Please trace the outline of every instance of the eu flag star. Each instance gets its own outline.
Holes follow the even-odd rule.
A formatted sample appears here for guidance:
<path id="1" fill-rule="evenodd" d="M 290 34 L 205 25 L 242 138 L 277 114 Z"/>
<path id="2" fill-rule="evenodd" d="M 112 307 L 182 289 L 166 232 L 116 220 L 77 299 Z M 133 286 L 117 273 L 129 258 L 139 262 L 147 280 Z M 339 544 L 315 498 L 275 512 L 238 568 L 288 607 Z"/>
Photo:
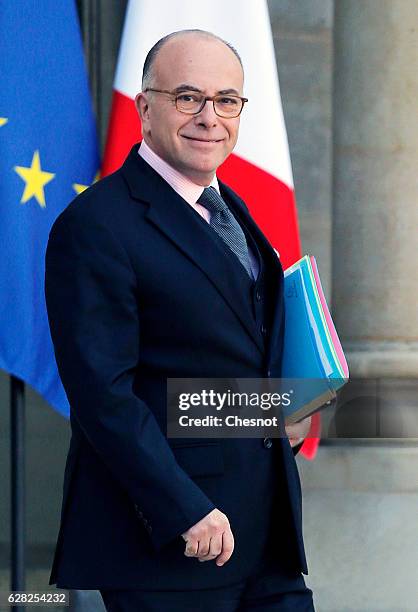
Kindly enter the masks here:
<path id="1" fill-rule="evenodd" d="M 0 117 L 0 127 L 1 127 L 7 123 L 8 122 L 8 118 L 4 117 Z"/>
<path id="2" fill-rule="evenodd" d="M 25 203 L 34 196 L 38 203 L 42 208 L 46 207 L 44 190 L 44 186 L 52 180 L 55 176 L 55 174 L 41 170 L 39 151 L 37 149 L 34 153 L 30 167 L 15 166 L 14 169 L 19 176 L 25 181 L 26 185 L 20 202 Z"/>
<path id="3" fill-rule="evenodd" d="M 78 195 L 87 189 L 90 185 L 81 184 L 77 183 L 73 183 L 72 186 L 76 193 Z M 99 180 L 100 176 L 100 169 L 96 174 L 93 180 L 93 184 Z"/>

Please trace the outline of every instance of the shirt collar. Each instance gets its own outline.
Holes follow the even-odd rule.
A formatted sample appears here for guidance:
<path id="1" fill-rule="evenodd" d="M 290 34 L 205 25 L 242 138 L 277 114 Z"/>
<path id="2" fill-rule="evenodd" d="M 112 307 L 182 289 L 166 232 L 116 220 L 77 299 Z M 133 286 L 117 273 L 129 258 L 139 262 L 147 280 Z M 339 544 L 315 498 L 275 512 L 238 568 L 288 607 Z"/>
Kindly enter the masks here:
<path id="1" fill-rule="evenodd" d="M 182 174 L 171 166 L 153 151 L 143 139 L 138 150 L 138 154 L 186 201 L 193 206 L 204 191 L 204 187 L 196 184 Z M 216 174 L 209 185 L 216 189 L 219 194 L 219 186 Z"/>

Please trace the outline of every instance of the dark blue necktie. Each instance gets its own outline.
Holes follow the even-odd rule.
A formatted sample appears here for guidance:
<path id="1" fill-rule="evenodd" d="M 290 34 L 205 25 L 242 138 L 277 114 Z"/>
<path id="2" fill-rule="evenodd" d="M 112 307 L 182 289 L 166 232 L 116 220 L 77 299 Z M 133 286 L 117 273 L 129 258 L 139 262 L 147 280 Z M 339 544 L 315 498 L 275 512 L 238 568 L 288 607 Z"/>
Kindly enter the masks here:
<path id="1" fill-rule="evenodd" d="M 206 187 L 197 202 L 203 206 L 211 213 L 210 224 L 231 250 L 238 258 L 251 278 L 253 278 L 247 242 L 243 230 L 229 209 L 227 205 L 214 187 Z"/>

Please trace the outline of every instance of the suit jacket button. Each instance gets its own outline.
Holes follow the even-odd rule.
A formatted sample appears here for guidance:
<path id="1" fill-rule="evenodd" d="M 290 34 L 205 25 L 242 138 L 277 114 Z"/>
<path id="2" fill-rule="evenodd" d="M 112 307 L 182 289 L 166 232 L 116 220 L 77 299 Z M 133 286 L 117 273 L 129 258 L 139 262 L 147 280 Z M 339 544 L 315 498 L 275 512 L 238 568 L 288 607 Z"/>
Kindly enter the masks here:
<path id="1" fill-rule="evenodd" d="M 262 324 L 260 329 L 262 334 L 265 335 L 266 335 L 267 331 L 267 329 L 265 325 L 263 324 Z"/>
<path id="2" fill-rule="evenodd" d="M 263 439 L 263 444 L 266 449 L 270 449 L 272 447 L 273 443 L 272 439 L 267 437 Z"/>
<path id="3" fill-rule="evenodd" d="M 255 296 L 257 301 L 261 301 L 261 294 L 259 290 L 258 289 Z"/>

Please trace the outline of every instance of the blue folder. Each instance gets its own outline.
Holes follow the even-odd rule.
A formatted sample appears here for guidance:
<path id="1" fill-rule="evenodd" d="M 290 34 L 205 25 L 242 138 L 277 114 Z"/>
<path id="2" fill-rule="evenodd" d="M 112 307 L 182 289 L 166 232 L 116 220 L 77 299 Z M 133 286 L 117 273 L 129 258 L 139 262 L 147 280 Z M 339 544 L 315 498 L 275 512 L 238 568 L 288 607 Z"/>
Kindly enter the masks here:
<path id="1" fill-rule="evenodd" d="M 289 406 L 283 406 L 283 413 L 287 423 L 296 422 L 320 409 L 337 396 L 335 392 L 347 382 L 335 352 L 318 295 L 309 257 L 305 256 L 285 272 L 284 283 L 285 317 L 284 344 L 282 371 L 282 392 L 291 389 L 292 400 Z"/>

